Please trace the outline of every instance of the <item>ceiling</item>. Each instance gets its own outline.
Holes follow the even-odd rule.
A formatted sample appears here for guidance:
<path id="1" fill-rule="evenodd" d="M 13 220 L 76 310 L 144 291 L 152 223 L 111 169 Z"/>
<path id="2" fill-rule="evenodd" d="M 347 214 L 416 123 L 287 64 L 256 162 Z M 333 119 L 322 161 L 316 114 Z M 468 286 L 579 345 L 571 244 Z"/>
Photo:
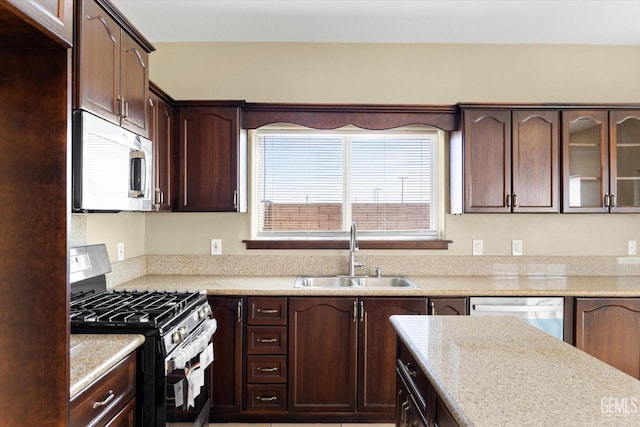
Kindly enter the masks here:
<path id="1" fill-rule="evenodd" d="M 111 0 L 151 42 L 215 41 L 220 42 L 354 42 L 377 43 L 444 43 L 640 45 L 640 0 Z"/>

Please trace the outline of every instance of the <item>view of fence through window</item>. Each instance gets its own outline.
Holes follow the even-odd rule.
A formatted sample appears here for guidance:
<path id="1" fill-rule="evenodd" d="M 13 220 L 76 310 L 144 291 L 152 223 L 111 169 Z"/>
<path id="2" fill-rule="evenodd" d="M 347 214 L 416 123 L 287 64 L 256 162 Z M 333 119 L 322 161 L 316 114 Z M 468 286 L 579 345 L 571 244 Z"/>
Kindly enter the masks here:
<path id="1" fill-rule="evenodd" d="M 383 234 L 428 234 L 434 231 L 435 225 L 434 195 L 437 133 L 433 132 L 415 133 L 364 133 L 258 132 L 258 235 L 330 235 L 347 230 L 352 221 L 357 223 L 359 231 Z"/>

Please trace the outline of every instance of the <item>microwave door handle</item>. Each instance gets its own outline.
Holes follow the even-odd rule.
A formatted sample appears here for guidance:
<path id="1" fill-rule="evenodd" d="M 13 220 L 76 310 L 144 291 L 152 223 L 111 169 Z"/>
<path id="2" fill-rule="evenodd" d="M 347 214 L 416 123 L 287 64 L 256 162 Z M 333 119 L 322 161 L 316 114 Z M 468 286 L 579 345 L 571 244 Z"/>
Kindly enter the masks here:
<path id="1" fill-rule="evenodd" d="M 146 180 L 146 157 L 144 152 L 139 150 L 132 150 L 130 153 L 130 180 L 129 197 L 134 198 L 139 198 L 145 196 Z"/>

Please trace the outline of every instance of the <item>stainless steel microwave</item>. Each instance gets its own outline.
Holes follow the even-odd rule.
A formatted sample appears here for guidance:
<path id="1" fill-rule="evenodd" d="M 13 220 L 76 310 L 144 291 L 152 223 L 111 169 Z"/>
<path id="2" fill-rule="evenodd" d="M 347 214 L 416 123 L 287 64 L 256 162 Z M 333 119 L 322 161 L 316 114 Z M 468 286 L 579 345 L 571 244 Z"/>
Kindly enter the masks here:
<path id="1" fill-rule="evenodd" d="M 153 202 L 153 158 L 151 141 L 103 119 L 82 110 L 74 110 L 72 130 L 72 207 L 75 212 L 106 211 L 151 211 Z"/>

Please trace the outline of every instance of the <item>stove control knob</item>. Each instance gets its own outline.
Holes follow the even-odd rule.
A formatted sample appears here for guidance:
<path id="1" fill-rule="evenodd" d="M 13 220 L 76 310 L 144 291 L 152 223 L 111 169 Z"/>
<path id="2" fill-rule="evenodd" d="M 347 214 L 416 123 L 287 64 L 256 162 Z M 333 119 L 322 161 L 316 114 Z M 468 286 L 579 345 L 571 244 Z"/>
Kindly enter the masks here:
<path id="1" fill-rule="evenodd" d="M 188 330 L 187 326 L 183 325 L 177 331 L 172 333 L 172 343 L 175 344 L 179 344 L 183 342 L 187 335 L 187 330 Z"/>
<path id="2" fill-rule="evenodd" d="M 205 305 L 205 306 L 199 308 L 198 311 L 198 316 L 199 320 L 201 320 L 207 318 L 211 313 L 211 309 L 209 305 Z"/>
<path id="3" fill-rule="evenodd" d="M 173 332 L 172 337 L 172 343 L 175 344 L 180 344 L 183 340 L 184 338 L 180 331 L 175 331 L 177 332 Z"/>

